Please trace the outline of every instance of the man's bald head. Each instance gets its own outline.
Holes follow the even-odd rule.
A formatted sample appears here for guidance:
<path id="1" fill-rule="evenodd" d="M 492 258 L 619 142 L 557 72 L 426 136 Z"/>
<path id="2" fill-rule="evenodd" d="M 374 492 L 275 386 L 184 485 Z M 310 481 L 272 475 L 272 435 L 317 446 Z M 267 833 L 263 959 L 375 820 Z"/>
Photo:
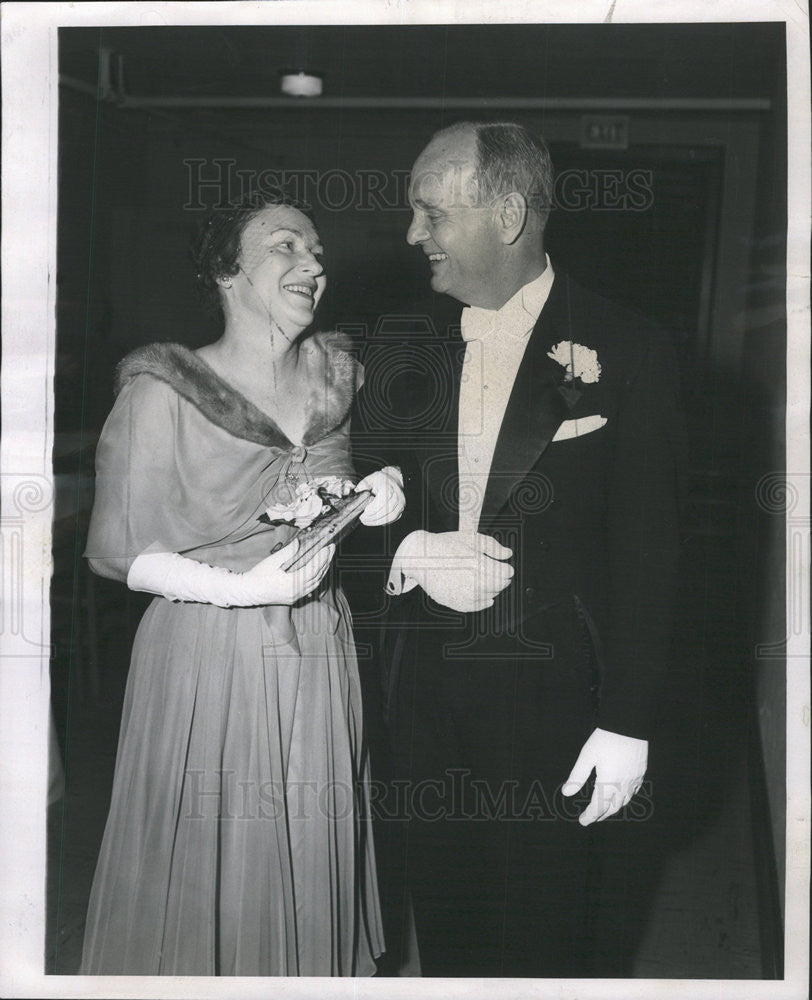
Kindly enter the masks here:
<path id="1" fill-rule="evenodd" d="M 446 148 L 450 152 L 464 150 L 471 155 L 476 193 L 483 204 L 509 192 L 517 192 L 525 198 L 529 211 L 543 232 L 549 214 L 553 192 L 553 167 L 546 144 L 542 138 L 520 125 L 508 122 L 483 123 L 475 122 L 461 122 L 441 130 L 433 135 L 426 150 Z"/>
<path id="2" fill-rule="evenodd" d="M 545 270 L 543 234 L 552 192 L 552 170 L 545 144 L 518 125 L 502 123 L 489 125 L 464 122 L 436 133 L 418 157 L 412 171 L 409 196 L 414 215 L 406 236 L 407 242 L 422 249 L 431 269 L 433 290 L 451 295 L 463 303 L 493 309 L 500 308 L 518 289 Z"/>

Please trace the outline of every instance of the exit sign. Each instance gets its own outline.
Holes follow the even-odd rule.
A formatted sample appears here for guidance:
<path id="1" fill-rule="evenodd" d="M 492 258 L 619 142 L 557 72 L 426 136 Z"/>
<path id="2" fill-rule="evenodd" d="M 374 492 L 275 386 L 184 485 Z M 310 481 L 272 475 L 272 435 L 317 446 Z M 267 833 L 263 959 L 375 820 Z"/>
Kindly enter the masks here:
<path id="1" fill-rule="evenodd" d="M 629 118 L 625 116 L 610 116 L 596 115 L 581 117 L 581 146 L 585 148 L 624 149 L 629 146 Z"/>

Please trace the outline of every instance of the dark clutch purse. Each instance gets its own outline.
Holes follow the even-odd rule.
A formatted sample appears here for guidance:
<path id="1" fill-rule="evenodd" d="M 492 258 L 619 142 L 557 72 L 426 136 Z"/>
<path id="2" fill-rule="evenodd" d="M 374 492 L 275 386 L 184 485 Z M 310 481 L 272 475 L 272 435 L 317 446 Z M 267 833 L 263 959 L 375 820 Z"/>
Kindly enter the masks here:
<path id="1" fill-rule="evenodd" d="M 281 567 L 285 570 L 298 569 L 316 552 L 328 544 L 335 542 L 349 533 L 356 524 L 358 518 L 374 495 L 369 491 L 360 491 L 336 501 L 331 510 L 319 518 L 307 527 L 299 530 L 295 536 L 299 541 L 299 547 L 293 558 Z"/>

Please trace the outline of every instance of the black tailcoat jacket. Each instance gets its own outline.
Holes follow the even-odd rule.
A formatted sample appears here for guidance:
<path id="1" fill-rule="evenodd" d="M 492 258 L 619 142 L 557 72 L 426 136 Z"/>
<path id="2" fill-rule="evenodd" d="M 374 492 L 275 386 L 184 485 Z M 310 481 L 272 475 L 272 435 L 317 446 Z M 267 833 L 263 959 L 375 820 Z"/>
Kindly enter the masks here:
<path id="1" fill-rule="evenodd" d="M 648 740 L 660 680 L 666 666 L 678 563 L 677 505 L 683 443 L 675 356 L 667 337 L 641 317 L 580 288 L 559 272 L 532 332 L 505 411 L 486 487 L 478 529 L 511 548 L 515 576 L 490 609 L 467 615 L 436 605 L 420 587 L 392 600 L 383 644 L 385 700 L 392 737 L 394 774 L 411 792 L 406 840 L 378 838 L 399 871 L 386 878 L 411 890 L 425 975 L 583 975 L 588 884 L 595 831 L 575 822 L 589 792 L 577 804 L 559 792 L 594 726 Z M 413 429 L 402 459 L 408 507 L 396 530 L 456 531 L 460 505 L 471 501 L 458 490 L 457 417 L 464 344 L 457 336 L 442 344 L 418 342 L 401 423 Z M 547 355 L 561 342 L 591 349 L 602 367 L 598 381 L 565 380 L 565 368 Z M 606 418 L 600 429 L 553 441 L 563 422 L 594 416 Z"/>
<path id="2" fill-rule="evenodd" d="M 684 437 L 678 398 L 678 370 L 670 338 L 642 317 L 583 289 L 564 273 L 557 273 L 548 299 L 531 334 L 500 428 L 478 528 L 513 549 L 514 578 L 493 609 L 465 616 L 437 606 L 418 588 L 393 601 L 386 643 L 385 688 L 391 705 L 417 637 L 425 653 L 428 632 L 438 663 L 511 657 L 544 670 L 551 657 L 545 630 L 575 612 L 588 629 L 553 628 L 561 643 L 568 634 L 593 646 L 599 701 L 597 723 L 604 729 L 648 739 L 660 679 L 666 664 L 678 563 L 678 491 L 684 463 Z M 428 431 L 416 430 L 412 444 L 400 457 L 406 481 L 407 509 L 397 531 L 400 539 L 416 527 L 435 532 L 457 530 L 459 506 L 457 441 L 459 381 L 466 344 L 452 338 L 447 344 L 415 345 L 415 351 L 432 350 L 431 369 L 442 372 L 442 381 L 415 376 L 406 395 L 411 413 L 436 411 Z M 562 341 L 595 350 L 602 371 L 597 382 L 565 381 L 565 369 L 547 354 Z M 607 419 L 602 428 L 554 442 L 561 422 L 597 415 Z"/>

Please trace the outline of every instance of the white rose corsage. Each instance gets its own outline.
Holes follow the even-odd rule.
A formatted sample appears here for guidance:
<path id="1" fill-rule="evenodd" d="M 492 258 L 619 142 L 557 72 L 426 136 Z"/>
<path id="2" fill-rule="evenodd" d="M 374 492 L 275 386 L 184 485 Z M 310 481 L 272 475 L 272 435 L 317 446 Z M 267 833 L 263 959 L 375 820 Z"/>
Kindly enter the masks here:
<path id="1" fill-rule="evenodd" d="M 580 379 L 582 383 L 595 383 L 599 381 L 602 369 L 595 351 L 582 345 L 567 341 L 563 341 L 554 346 L 547 356 L 565 368 L 565 380 L 570 383 L 575 379 Z"/>
<path id="2" fill-rule="evenodd" d="M 261 520 L 272 523 L 291 523 L 300 529 L 309 527 L 317 518 L 333 510 L 336 502 L 354 491 L 354 482 L 336 476 L 332 476 L 300 483 L 296 488 L 294 497 L 288 504 L 276 503 L 267 508 Z"/>

